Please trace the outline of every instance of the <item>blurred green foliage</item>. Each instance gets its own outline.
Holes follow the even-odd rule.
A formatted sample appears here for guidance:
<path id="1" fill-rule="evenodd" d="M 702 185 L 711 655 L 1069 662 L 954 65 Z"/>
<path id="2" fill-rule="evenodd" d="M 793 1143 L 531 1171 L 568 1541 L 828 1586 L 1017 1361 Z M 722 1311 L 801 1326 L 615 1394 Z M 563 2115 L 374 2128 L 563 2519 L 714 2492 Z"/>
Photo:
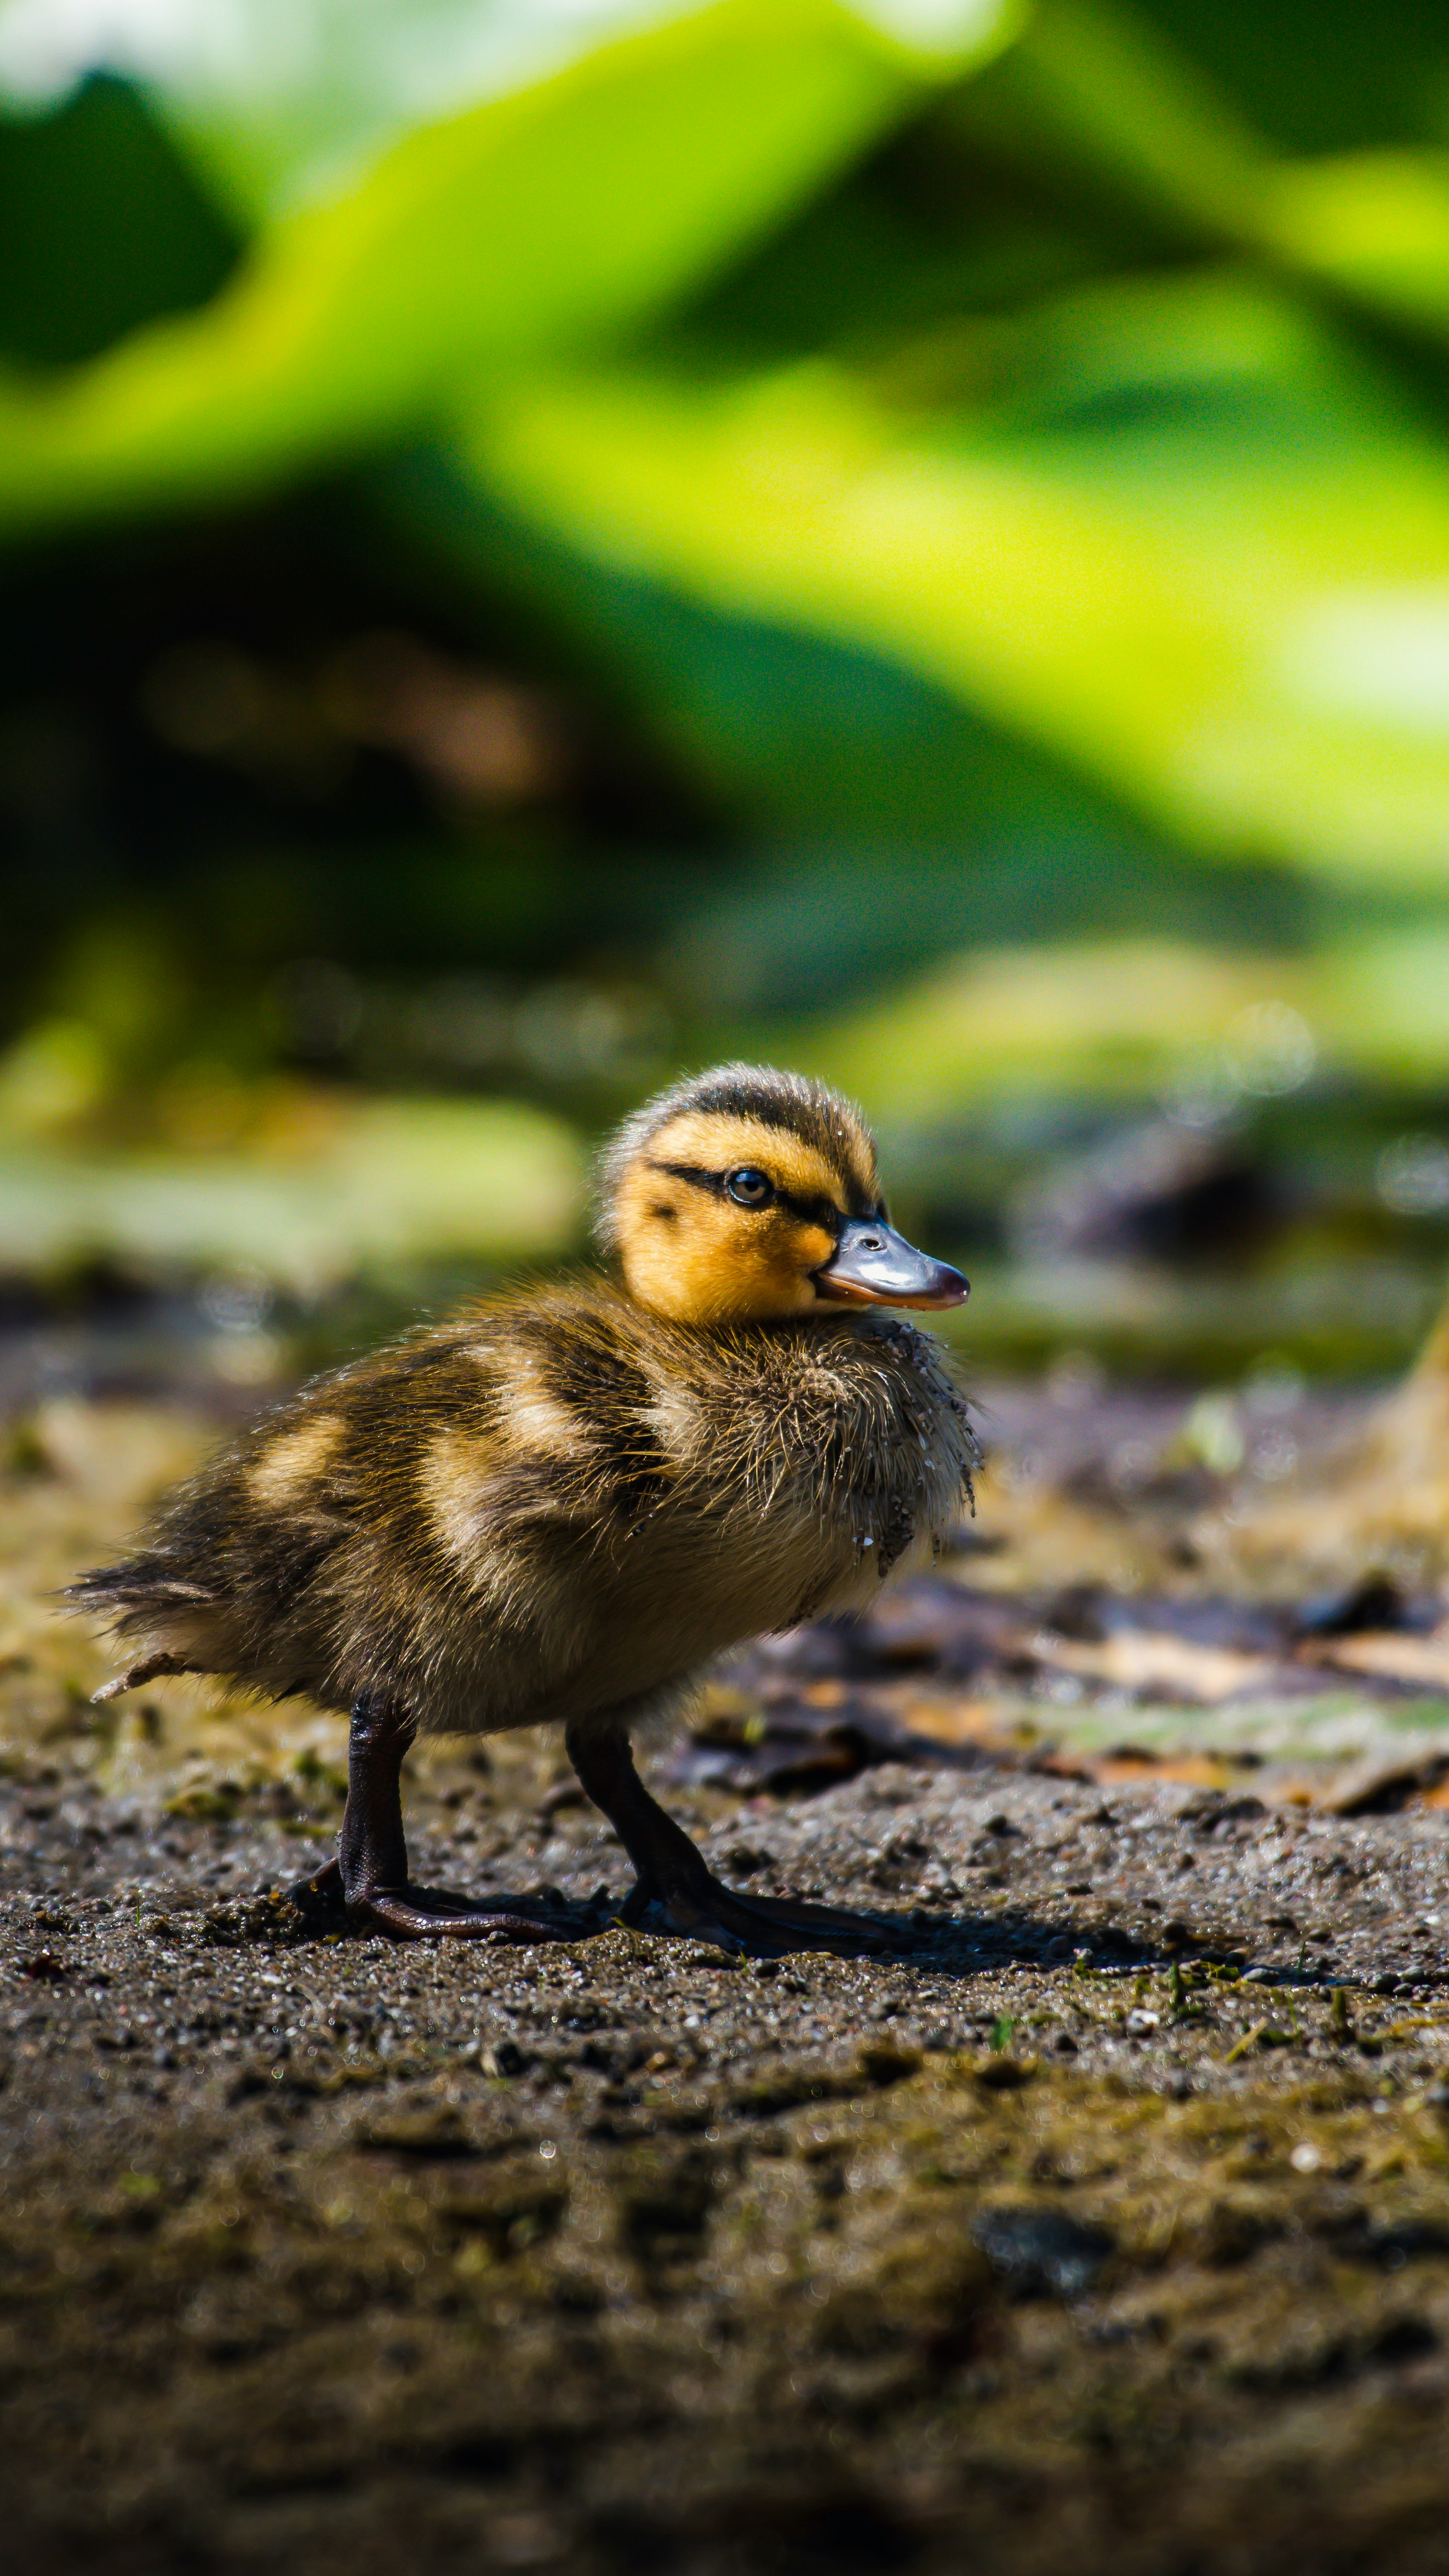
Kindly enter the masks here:
<path id="1" fill-rule="evenodd" d="M 584 1172 L 577 1142 L 557 1120 L 521 1102 L 318 1102 L 282 1091 L 251 1098 L 220 1151 L 176 1150 L 64 1156 L 13 1149 L 0 1159 L 0 1272 L 65 1280 L 94 1262 L 128 1277 L 155 1281 L 205 1271 L 266 1302 L 276 1290 L 311 1304 L 341 1288 L 359 1269 L 375 1278 L 457 1257 L 488 1264 L 557 1255 L 576 1243 L 584 1204 Z M 192 1106 L 218 1115 L 225 1077 L 194 1067 L 185 1080 Z M 255 1320 L 242 1304 L 242 1329 Z"/>
<path id="2" fill-rule="evenodd" d="M 12 389 L 0 408 L 0 512 L 15 524 L 81 507 L 227 491 L 449 412 L 479 368 L 494 376 L 537 354 L 613 340 L 695 285 L 878 134 L 935 64 L 832 0 L 717 0 L 583 50 L 541 76 L 419 122 L 379 148 L 370 133 L 333 133 L 326 173 L 297 201 L 306 166 L 276 172 L 245 261 L 203 313 L 133 334 L 64 385 Z M 235 116 L 218 133 L 229 170 L 237 157 Z M 396 45 L 402 12 L 368 13 Z M 209 120 L 192 115 L 185 131 L 204 140 Z"/>
<path id="3" fill-rule="evenodd" d="M 91 78 L 61 112 L 24 120 L 11 116 L 0 125 L 0 347 L 10 361 L 51 368 L 90 359 L 147 322 L 205 303 L 223 287 L 238 254 L 241 238 L 218 206 L 199 190 L 134 91 L 111 76 Z"/>
<path id="4" fill-rule="evenodd" d="M 64 372 L 12 378 L 0 401 L 0 521 L 20 531 L 96 513 L 215 501 L 432 431 L 477 502 L 482 553 L 500 513 L 680 597 L 881 655 L 1067 763 L 1189 847 L 1437 888 L 1449 829 L 1449 475 L 1436 392 L 1449 295 L 1449 33 L 1423 8 L 1275 11 L 1270 37 L 1167 0 L 1139 13 L 1086 0 L 870 13 L 826 0 L 726 0 L 670 12 L 589 11 L 552 29 L 523 8 L 304 9 L 306 42 L 286 44 L 276 12 L 253 0 L 236 60 L 134 34 L 132 53 L 197 182 L 191 215 L 173 209 L 178 172 L 132 132 L 113 84 L 4 139 L 15 237 L 66 200 L 74 294 L 60 292 L 64 244 L 32 267 L 54 290 L 11 314 L 10 347 L 30 359 L 79 354 L 110 312 L 112 344 Z M 129 213 L 90 227 L 123 281 L 79 256 L 86 205 L 63 181 L 72 163 Z M 0 11 L 0 71 L 35 70 L 39 0 Z"/>
<path id="5" fill-rule="evenodd" d="M 1251 17 L 1195 0 L 576 0 L 239 0 L 226 12 L 0 1 L 0 825 L 13 852 L 0 1125 L 17 1155 L 129 1156 L 261 1157 L 272 1072 L 391 1090 L 519 1092 L 594 1124 L 679 1060 L 735 1044 L 783 1046 L 861 1089 L 938 1172 L 926 1131 L 1018 1102 L 1274 1098 L 1233 1074 L 1255 1011 L 1306 1033 L 1297 1076 L 1341 1123 L 1381 1095 L 1356 1144 L 1358 1225 L 1379 1152 L 1433 1140 L 1449 1075 L 1449 21 L 1431 0 L 1293 0 Z M 1037 1146 L 1003 1153 L 1001 1191 L 1076 1131 L 1043 1109 Z"/>

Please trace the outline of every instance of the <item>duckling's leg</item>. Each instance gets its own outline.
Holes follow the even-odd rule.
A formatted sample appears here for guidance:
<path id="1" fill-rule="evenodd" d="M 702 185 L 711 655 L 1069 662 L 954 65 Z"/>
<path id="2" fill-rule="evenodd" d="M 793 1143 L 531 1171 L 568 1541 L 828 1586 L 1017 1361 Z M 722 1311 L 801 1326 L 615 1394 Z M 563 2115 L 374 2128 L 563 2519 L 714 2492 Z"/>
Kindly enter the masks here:
<path id="1" fill-rule="evenodd" d="M 566 1749 L 585 1792 L 613 1824 L 638 1875 L 620 1911 L 623 1921 L 637 1924 L 651 1902 L 658 1902 L 674 1930 L 709 1940 L 726 1949 L 778 1954 L 800 1948 L 859 1950 L 882 1946 L 888 1935 L 868 1918 L 813 1904 L 752 1898 L 730 1889 L 713 1875 L 700 1851 L 645 1788 L 636 1770 L 627 1733 L 618 1724 L 573 1720 L 565 1728 Z"/>
<path id="2" fill-rule="evenodd" d="M 416 1722 L 382 1694 L 363 1694 L 354 1706 L 350 1724 L 348 1789 L 336 1860 L 291 1892 L 304 1913 L 314 1910 L 318 1899 L 335 1890 L 340 1895 L 349 1921 L 358 1928 L 381 1930 L 404 1937 L 476 1937 L 496 1932 L 519 1941 L 567 1937 L 568 1927 L 528 1911 L 528 1899 L 468 1900 L 442 1891 L 419 1888 L 409 1883 L 400 1794 L 400 1766 L 416 1735 Z"/>

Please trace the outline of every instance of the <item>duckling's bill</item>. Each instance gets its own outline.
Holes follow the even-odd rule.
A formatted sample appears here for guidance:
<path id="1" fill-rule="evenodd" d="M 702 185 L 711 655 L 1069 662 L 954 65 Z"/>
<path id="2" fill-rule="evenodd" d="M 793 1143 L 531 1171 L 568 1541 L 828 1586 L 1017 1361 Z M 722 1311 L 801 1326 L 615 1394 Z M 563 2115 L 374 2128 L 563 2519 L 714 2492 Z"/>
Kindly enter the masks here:
<path id="1" fill-rule="evenodd" d="M 938 1309 L 959 1306 L 969 1295 L 969 1283 L 959 1271 L 920 1252 L 881 1218 L 851 1221 L 842 1226 L 832 1258 L 813 1274 L 816 1294 L 827 1301 L 857 1304 L 881 1304 L 918 1309 Z"/>

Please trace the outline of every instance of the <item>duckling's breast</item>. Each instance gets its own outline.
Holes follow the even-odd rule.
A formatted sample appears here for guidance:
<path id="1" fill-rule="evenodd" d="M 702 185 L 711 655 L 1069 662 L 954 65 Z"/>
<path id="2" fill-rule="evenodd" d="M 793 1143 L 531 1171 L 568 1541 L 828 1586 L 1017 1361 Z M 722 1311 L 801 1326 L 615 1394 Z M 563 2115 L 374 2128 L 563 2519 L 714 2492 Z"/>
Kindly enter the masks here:
<path id="1" fill-rule="evenodd" d="M 890 1317 L 850 1318 L 760 1330 L 725 1342 L 715 1368 L 673 1394 L 688 1463 L 683 1492 L 721 1515 L 737 1548 L 758 1562 L 773 1615 L 760 1629 L 868 1598 L 889 1573 L 930 1556 L 969 1500 L 976 1449 L 964 1401 L 937 1344 Z"/>
<path id="2" fill-rule="evenodd" d="M 471 1723 L 519 1724 L 647 1699 L 740 1640 L 868 1601 L 893 1569 L 930 1559 L 940 1535 L 960 1517 L 975 1452 L 965 1407 L 935 1346 L 913 1329 L 867 1318 L 712 1336 L 660 1325 L 624 1301 L 574 1296 L 547 1301 L 499 1340 L 491 1362 L 500 1395 L 489 1442 L 472 1426 L 435 1428 L 419 1468 L 436 1548 L 447 1563 L 448 1618 L 434 1622 L 428 1650 L 431 1692 L 457 1705 L 483 1694 L 494 1712 Z M 439 1655 L 443 1628 L 457 1641 L 451 1655 Z"/>

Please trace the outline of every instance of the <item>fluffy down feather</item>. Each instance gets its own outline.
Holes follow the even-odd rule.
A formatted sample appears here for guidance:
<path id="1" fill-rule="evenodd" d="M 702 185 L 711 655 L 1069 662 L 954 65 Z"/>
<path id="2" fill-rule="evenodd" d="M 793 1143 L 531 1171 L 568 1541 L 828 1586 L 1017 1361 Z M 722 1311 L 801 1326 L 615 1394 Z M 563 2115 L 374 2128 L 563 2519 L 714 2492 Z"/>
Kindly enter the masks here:
<path id="1" fill-rule="evenodd" d="M 300 1692 L 343 1711 L 369 1690 L 387 1689 L 425 1729 L 479 1733 L 611 1713 L 632 1719 L 676 1704 L 711 1657 L 744 1638 L 867 1601 L 892 1568 L 927 1561 L 969 1494 L 976 1443 L 940 1349 L 913 1327 L 876 1313 L 703 1331 L 663 1321 L 600 1280 L 486 1304 L 320 1380 L 262 1419 L 171 1500 L 134 1556 L 73 1586 L 75 1607 L 102 1612 L 137 1653 L 113 1691 L 159 1671 L 214 1671 L 273 1699 Z"/>

